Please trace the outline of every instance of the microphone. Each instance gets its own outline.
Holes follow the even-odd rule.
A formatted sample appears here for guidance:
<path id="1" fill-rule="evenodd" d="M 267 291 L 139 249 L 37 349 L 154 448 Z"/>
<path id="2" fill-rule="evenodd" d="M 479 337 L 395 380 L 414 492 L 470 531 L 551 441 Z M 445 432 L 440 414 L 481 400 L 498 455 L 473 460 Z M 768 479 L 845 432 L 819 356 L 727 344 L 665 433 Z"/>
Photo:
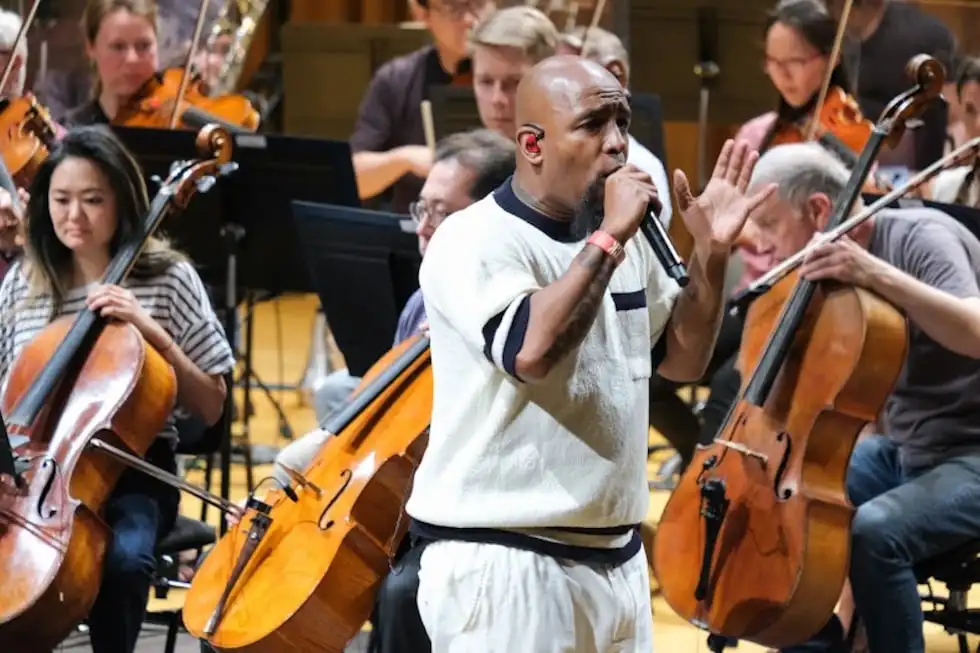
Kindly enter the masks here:
<path id="1" fill-rule="evenodd" d="M 672 278 L 682 287 L 688 285 L 689 277 L 685 265 L 679 256 L 666 230 L 658 217 L 657 207 L 652 204 L 648 206 L 648 212 L 641 224 L 640 229 L 652 247 L 659 262 L 668 274 Z"/>

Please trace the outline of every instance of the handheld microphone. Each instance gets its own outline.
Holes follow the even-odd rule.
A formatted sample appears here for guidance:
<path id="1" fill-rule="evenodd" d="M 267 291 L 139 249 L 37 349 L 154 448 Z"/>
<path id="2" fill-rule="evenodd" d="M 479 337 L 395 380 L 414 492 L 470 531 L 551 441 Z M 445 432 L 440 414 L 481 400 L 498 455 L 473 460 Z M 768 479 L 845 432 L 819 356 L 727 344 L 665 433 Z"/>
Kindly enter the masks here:
<path id="1" fill-rule="evenodd" d="M 689 279 L 685 264 L 679 256 L 666 230 L 658 217 L 656 207 L 651 204 L 648 208 L 648 212 L 641 224 L 640 229 L 652 247 L 659 262 L 668 274 L 672 278 L 682 287 L 688 285 Z"/>

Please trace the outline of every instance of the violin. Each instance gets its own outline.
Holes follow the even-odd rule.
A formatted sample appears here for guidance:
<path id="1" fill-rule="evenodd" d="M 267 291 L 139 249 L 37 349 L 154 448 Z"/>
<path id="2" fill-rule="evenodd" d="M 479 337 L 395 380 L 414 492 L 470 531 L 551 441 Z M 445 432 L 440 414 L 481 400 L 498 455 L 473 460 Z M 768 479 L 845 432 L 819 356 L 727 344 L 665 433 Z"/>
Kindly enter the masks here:
<path id="1" fill-rule="evenodd" d="M 826 623 L 838 601 L 848 573 L 851 520 L 854 510 L 847 498 L 845 481 L 851 453 L 864 426 L 878 417 L 901 372 L 907 349 L 907 325 L 901 313 L 885 300 L 861 288 L 844 284 L 807 282 L 794 273 L 771 286 L 758 287 L 737 297 L 738 302 L 750 301 L 738 362 L 743 379 L 741 392 L 713 443 L 699 447 L 664 509 L 655 543 L 654 568 L 665 600 L 680 616 L 716 635 L 752 641 L 770 648 L 782 649 L 806 641 Z M 873 160 L 884 143 L 893 147 L 900 141 L 906 121 L 920 114 L 941 93 L 945 73 L 937 60 L 922 54 L 908 64 L 917 86 L 895 98 L 874 128 L 845 189 L 836 200 L 827 230 L 837 229 L 851 213 Z"/>
<path id="2" fill-rule="evenodd" d="M 100 588 L 103 562 L 111 534 L 99 514 L 124 469 L 122 460 L 105 452 L 112 450 L 133 458 L 144 455 L 163 427 L 176 399 L 176 375 L 170 364 L 129 324 L 107 320 L 90 309 L 52 322 L 29 343 L 13 363 L 0 399 L 14 455 L 13 473 L 0 475 L 0 575 L 4 586 L 0 598 L 0 650 L 9 653 L 34 653 L 55 648 L 88 614 Z M 184 208 L 196 192 L 205 191 L 229 166 L 232 139 L 222 128 L 211 124 L 198 135 L 197 144 L 205 159 L 177 164 L 151 204 L 141 233 L 122 245 L 105 273 L 104 284 L 123 284 L 148 239 L 166 218 Z"/>
<path id="3" fill-rule="evenodd" d="M 856 100 L 836 85 L 828 89 L 826 98 L 818 113 L 812 120 L 816 120 L 816 140 L 839 157 L 851 168 L 856 164 L 857 154 L 863 151 L 871 135 L 874 125 L 864 117 Z M 808 139 L 807 135 L 810 125 L 806 123 L 788 123 L 773 135 L 769 145 L 806 142 Z"/>
<path id="4" fill-rule="evenodd" d="M 207 96 L 202 76 L 187 69 L 171 68 L 156 74 L 150 78 L 131 100 L 121 107 L 113 120 L 113 124 L 128 127 L 159 128 L 163 129 L 180 127 L 198 129 L 208 124 L 218 124 L 231 133 L 254 132 L 260 125 L 260 115 L 249 100 L 243 95 L 231 94 L 214 97 Z"/>
<path id="5" fill-rule="evenodd" d="M 51 118 L 48 110 L 38 103 L 32 94 L 0 100 L 0 150 L 9 173 L 16 185 L 23 188 L 28 187 L 40 165 L 47 157 L 56 139 L 60 129 Z M 41 0 L 34 0 L 9 51 L 17 53 L 26 36 L 26 33 L 35 16 Z M 0 78 L 0 89 L 6 89 L 17 56 L 9 56 Z M 17 196 L 16 190 L 7 189 L 15 200 Z"/>
<path id="6" fill-rule="evenodd" d="M 46 108 L 39 104 L 33 96 L 29 94 L 22 97 L 0 100 L 0 152 L 16 186 L 24 188 L 28 187 L 41 164 L 48 156 L 56 141 L 58 128 Z"/>
<path id="7" fill-rule="evenodd" d="M 244 518 L 217 542 L 195 574 L 184 602 L 183 619 L 188 631 L 218 651 L 341 653 L 371 615 L 375 594 L 408 527 L 404 506 L 415 470 L 426 447 L 432 409 L 433 387 L 428 336 L 418 335 L 397 345 L 371 367 L 351 401 L 322 427 L 336 436 L 327 440 L 309 467 L 302 472 L 284 467 L 294 485 L 270 492 L 262 502 L 250 497 Z"/>

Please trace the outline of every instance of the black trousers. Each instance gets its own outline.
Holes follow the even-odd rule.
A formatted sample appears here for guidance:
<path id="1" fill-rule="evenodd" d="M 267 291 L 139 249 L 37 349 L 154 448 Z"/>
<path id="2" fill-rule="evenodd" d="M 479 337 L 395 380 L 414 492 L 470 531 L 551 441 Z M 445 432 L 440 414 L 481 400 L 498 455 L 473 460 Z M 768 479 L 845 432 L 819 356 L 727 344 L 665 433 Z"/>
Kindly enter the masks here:
<path id="1" fill-rule="evenodd" d="M 684 469 L 690 461 L 696 445 L 700 442 L 711 441 L 715 431 L 711 431 L 710 437 L 705 435 L 706 428 L 692 411 L 690 406 L 676 395 L 680 384 L 666 379 L 654 373 L 650 382 L 650 425 L 663 435 L 682 458 Z M 697 385 L 708 384 L 713 395 L 715 378 L 718 374 L 724 374 L 723 387 L 727 388 L 740 345 L 744 319 L 739 316 L 733 316 L 726 312 L 723 318 L 715 348 L 704 376 Z M 724 418 L 725 409 L 714 426 L 716 430 Z M 711 410 L 717 412 L 717 406 L 713 404 Z M 737 396 L 738 381 L 734 390 Z"/>
<path id="2" fill-rule="evenodd" d="M 431 644 L 421 619 L 417 605 L 417 595 L 419 584 L 420 557 L 425 547 L 422 543 L 411 544 L 412 536 L 406 536 L 403 541 L 392 569 L 384 579 L 376 597 L 374 613 L 371 618 L 372 629 L 368 649 L 372 653 L 431 653 Z"/>

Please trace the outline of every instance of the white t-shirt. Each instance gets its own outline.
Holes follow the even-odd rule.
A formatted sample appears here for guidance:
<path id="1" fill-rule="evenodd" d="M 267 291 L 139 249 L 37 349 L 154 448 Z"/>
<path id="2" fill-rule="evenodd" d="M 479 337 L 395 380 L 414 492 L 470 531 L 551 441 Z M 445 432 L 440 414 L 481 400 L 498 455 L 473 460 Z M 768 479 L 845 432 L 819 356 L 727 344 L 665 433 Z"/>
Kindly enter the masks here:
<path id="1" fill-rule="evenodd" d="M 645 519 L 649 498 L 646 473 L 650 376 L 653 368 L 651 349 L 664 350 L 661 337 L 680 288 L 667 276 L 641 234 L 626 244 L 626 258 L 613 275 L 597 317 L 585 339 L 542 380 L 525 382 L 516 376 L 515 362 L 527 329 L 531 294 L 561 278 L 585 244 L 570 237 L 568 224 L 548 218 L 519 201 L 508 181 L 491 195 L 450 217 L 431 240 L 419 274 L 429 322 L 434 383 L 434 405 L 427 449 L 414 478 L 413 490 L 406 507 L 415 533 L 432 538 L 473 539 L 472 533 L 456 537 L 460 529 L 492 529 L 589 550 L 620 548 L 634 535 L 628 530 Z M 538 529 L 576 529 L 576 534 Z"/>
<path id="2" fill-rule="evenodd" d="M 650 176 L 657 190 L 663 209 L 659 217 L 664 227 L 669 227 L 672 215 L 671 189 L 664 165 L 651 151 L 637 141 L 633 136 L 628 135 L 628 162 L 645 172 Z"/>

